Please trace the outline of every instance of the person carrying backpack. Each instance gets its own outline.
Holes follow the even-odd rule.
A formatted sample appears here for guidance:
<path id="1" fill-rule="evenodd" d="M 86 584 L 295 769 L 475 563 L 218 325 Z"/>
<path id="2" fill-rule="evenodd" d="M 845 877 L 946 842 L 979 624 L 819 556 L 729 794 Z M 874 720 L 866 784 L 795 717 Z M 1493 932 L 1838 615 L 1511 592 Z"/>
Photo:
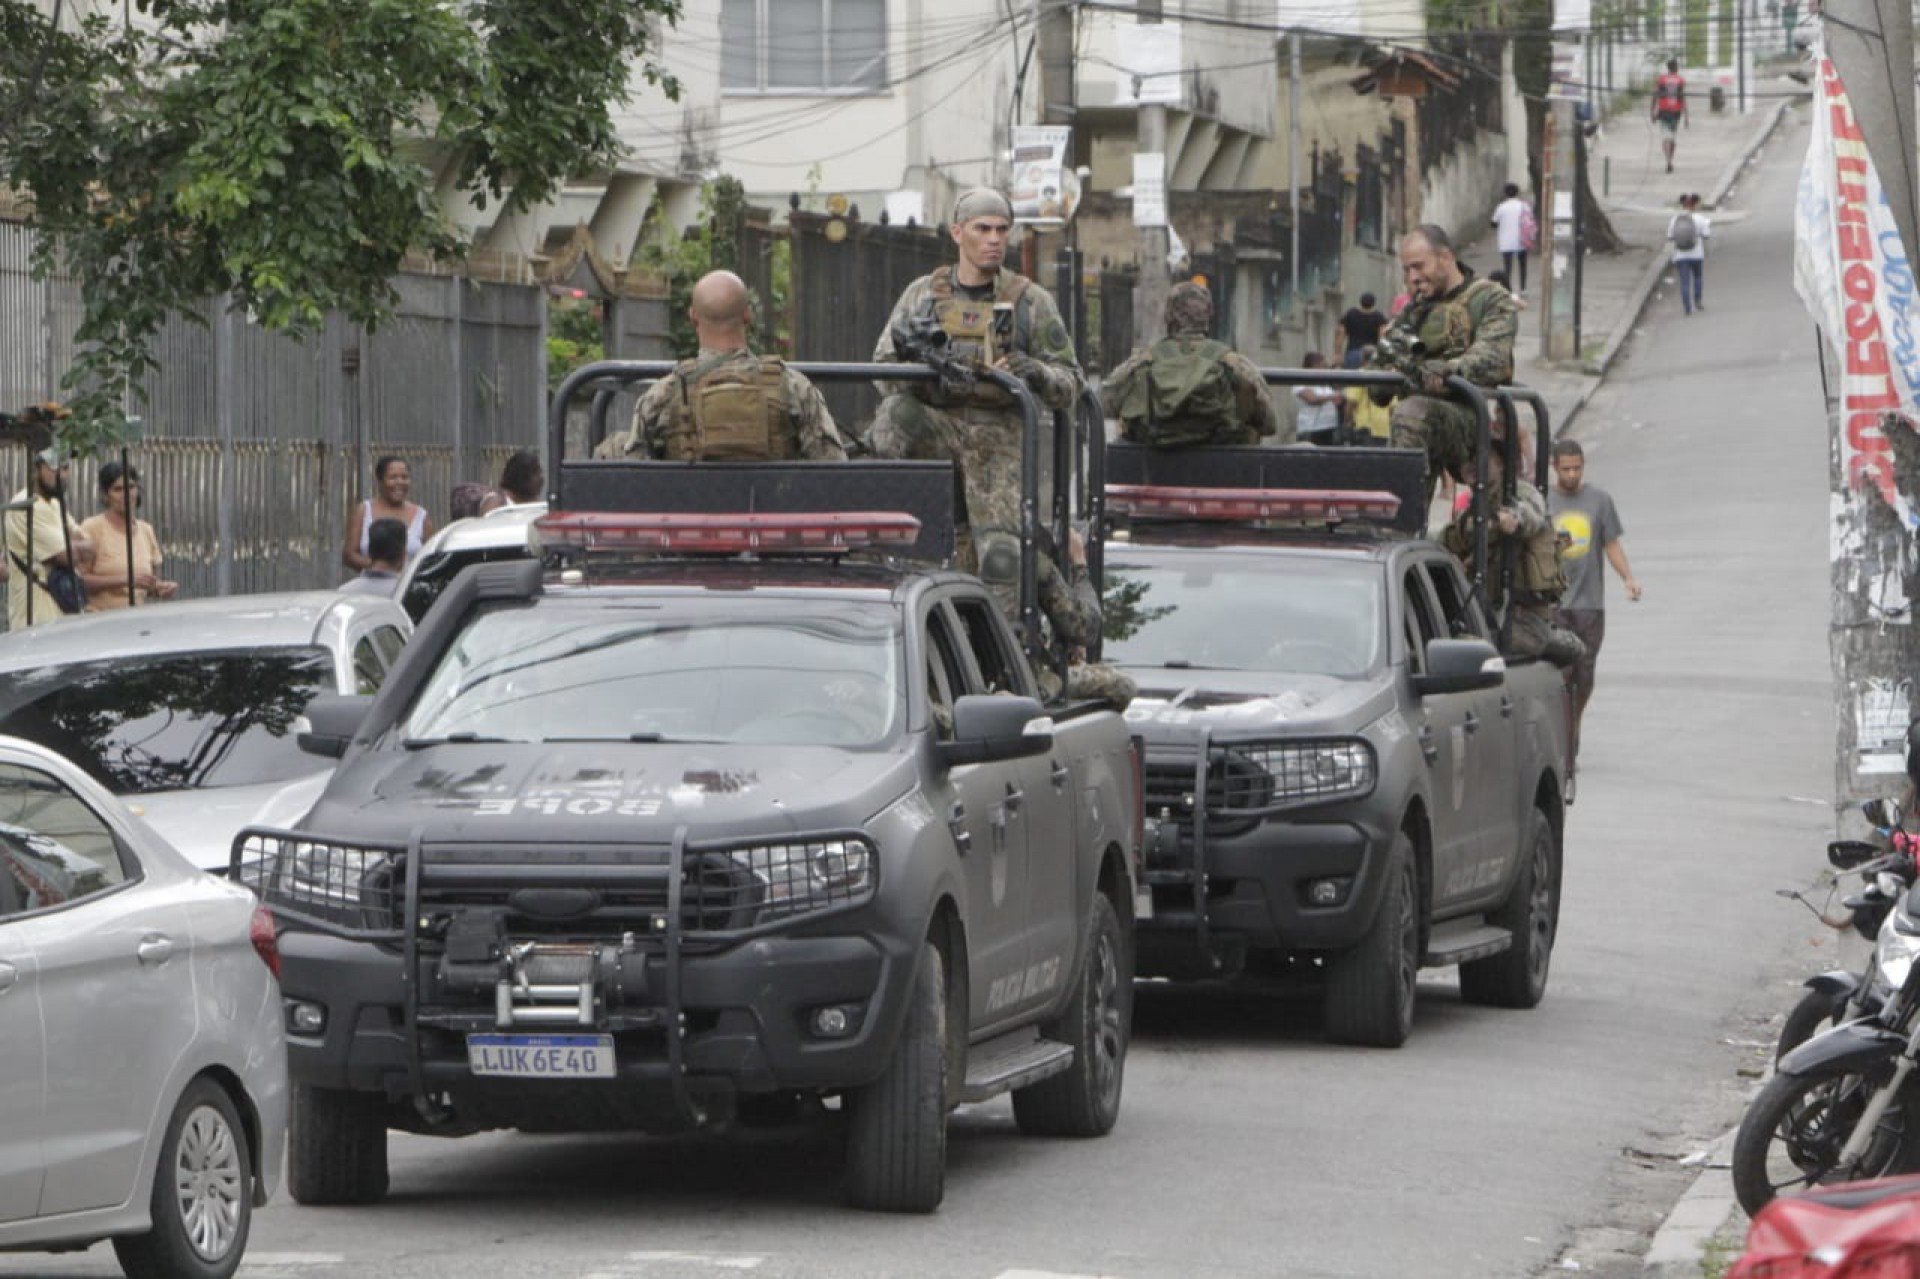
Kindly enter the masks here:
<path id="1" fill-rule="evenodd" d="M 1107 416 L 1119 418 L 1125 440 L 1161 448 L 1251 444 L 1278 431 L 1278 414 L 1261 376 L 1250 361 L 1209 336 L 1214 308 L 1209 290 L 1194 282 L 1184 282 L 1171 289 L 1166 310 L 1167 336 L 1146 350 L 1136 352 L 1105 380 L 1100 394 Z"/>
<path id="2" fill-rule="evenodd" d="M 1696 193 L 1681 196 L 1681 211 L 1670 220 L 1667 237 L 1673 246 L 1671 258 L 1676 274 L 1685 314 L 1690 315 L 1697 309 L 1704 309 L 1703 284 L 1705 245 L 1710 235 L 1710 219 L 1699 211 L 1700 198 Z"/>
<path id="3" fill-rule="evenodd" d="M 1666 64 L 1666 71 L 1656 78 L 1651 106 L 1651 120 L 1659 126 L 1667 173 L 1672 173 L 1677 134 L 1682 122 L 1688 119 L 1684 77 L 1679 73 L 1677 60 L 1669 59 Z"/>

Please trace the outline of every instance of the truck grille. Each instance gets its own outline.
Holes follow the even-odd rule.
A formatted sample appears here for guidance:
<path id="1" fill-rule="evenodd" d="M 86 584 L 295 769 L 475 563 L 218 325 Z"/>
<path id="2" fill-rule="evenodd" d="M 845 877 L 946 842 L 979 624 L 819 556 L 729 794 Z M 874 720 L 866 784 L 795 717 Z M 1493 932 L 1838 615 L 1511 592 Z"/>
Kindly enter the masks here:
<path id="1" fill-rule="evenodd" d="M 1248 825 L 1251 819 L 1233 817 L 1234 810 L 1259 809 L 1272 802 L 1273 778 L 1261 765 L 1236 752 L 1215 750 L 1208 766 L 1206 801 L 1212 830 L 1224 825 Z M 1193 758 L 1150 759 L 1145 766 L 1144 780 L 1146 815 L 1157 818 L 1163 812 L 1182 824 L 1191 823 L 1194 811 L 1195 777 Z"/>

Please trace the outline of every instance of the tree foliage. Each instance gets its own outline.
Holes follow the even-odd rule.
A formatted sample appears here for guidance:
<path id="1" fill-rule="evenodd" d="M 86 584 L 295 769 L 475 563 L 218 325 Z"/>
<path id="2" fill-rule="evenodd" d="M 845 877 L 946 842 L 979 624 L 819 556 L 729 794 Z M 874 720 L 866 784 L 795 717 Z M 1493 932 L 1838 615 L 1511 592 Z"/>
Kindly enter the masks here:
<path id="1" fill-rule="evenodd" d="M 677 20 L 681 0 L 132 0 L 129 21 L 96 13 L 55 26 L 33 0 L 0 0 L 0 183 L 30 195 L 41 234 L 37 271 L 65 270 L 79 280 L 84 307 L 78 331 L 82 352 L 67 381 L 76 411 L 67 436 L 77 448 L 98 448 L 122 433 L 121 404 L 155 366 L 149 343 L 170 312 L 196 314 L 206 298 L 223 294 L 260 325 L 294 334 L 310 331 L 332 310 L 370 328 L 388 318 L 395 300 L 391 277 L 409 251 L 450 258 L 464 249 L 459 229 L 442 214 L 437 184 L 509 210 L 541 203 L 573 177 L 610 165 L 620 150 L 611 108 L 625 98 L 631 69 L 675 95 L 678 87 L 655 60 L 658 20 Z"/>

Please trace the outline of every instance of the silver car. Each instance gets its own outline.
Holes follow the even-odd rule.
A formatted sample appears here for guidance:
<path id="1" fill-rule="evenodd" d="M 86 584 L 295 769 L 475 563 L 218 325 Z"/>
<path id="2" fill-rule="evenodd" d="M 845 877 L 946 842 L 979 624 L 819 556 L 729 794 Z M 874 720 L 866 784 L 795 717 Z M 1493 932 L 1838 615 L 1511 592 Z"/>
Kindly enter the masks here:
<path id="1" fill-rule="evenodd" d="M 319 692 L 376 692 L 412 632 L 412 623 L 392 599 L 317 591 L 182 601 L 70 618 L 0 637 L 0 732 L 35 742 L 69 758 L 156 828 L 198 867 L 225 871 L 233 835 L 249 823 L 292 824 L 314 804 L 330 771 L 324 761 L 298 750 L 294 729 L 308 702 Z"/>
<path id="2" fill-rule="evenodd" d="M 252 1211 L 275 1190 L 284 1155 L 288 1094 L 273 918 L 239 887 L 199 872 L 79 769 L 30 743 L 0 736 L 0 1141 L 0 1250 L 78 1247 L 111 1238 L 126 1272 L 138 1279 L 220 1279 L 233 1273 L 245 1248 Z"/>

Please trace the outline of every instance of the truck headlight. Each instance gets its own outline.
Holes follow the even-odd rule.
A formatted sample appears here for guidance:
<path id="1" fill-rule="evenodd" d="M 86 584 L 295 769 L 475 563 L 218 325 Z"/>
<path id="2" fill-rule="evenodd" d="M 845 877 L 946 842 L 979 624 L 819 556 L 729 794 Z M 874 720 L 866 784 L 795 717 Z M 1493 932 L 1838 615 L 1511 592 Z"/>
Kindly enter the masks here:
<path id="1" fill-rule="evenodd" d="M 858 836 L 754 846 L 731 850 L 727 855 L 734 866 L 751 880 L 759 922 L 856 903 L 872 896 L 875 884 L 876 856 L 872 844 Z"/>
<path id="2" fill-rule="evenodd" d="M 1270 780 L 1270 796 L 1266 805 L 1292 804 L 1361 796 L 1372 792 L 1378 775 L 1372 745 L 1359 738 L 1275 743 L 1261 743 L 1229 747 L 1231 753 L 1241 755 L 1264 770 Z M 1265 806 L 1246 803 L 1246 807 Z"/>
<path id="3" fill-rule="evenodd" d="M 232 869 L 235 880 L 254 891 L 267 906 L 355 927 L 388 927 L 398 866 L 390 850 L 336 845 L 318 841 L 249 833 L 244 835 Z"/>

